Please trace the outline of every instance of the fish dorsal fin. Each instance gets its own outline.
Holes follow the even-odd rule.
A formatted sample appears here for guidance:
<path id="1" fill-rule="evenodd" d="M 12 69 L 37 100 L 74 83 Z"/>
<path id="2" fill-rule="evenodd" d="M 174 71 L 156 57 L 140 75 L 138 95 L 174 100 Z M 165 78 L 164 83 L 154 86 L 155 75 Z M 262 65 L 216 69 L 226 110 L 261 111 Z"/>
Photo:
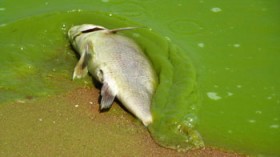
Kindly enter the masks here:
<path id="1" fill-rule="evenodd" d="M 120 31 L 133 30 L 133 29 L 146 28 L 144 27 L 126 27 L 122 28 L 119 28 L 108 30 L 112 33 L 116 33 Z"/>

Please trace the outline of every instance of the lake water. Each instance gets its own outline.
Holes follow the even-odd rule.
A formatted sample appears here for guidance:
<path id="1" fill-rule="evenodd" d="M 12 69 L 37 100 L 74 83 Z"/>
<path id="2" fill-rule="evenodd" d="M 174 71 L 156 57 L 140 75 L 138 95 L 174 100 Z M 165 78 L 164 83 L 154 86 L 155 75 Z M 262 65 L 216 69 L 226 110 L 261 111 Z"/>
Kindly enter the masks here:
<path id="1" fill-rule="evenodd" d="M 16 1 L 0 1 L 0 46 L 1 51 L 0 60 L 1 69 L 0 82 L 0 101 L 4 103 L 11 100 L 51 95 L 83 85 L 83 81 L 74 83 L 70 80 L 76 60 L 75 56 L 69 47 L 65 34 L 70 25 L 84 23 L 101 23 L 107 27 L 112 28 L 122 25 L 137 24 L 148 27 L 157 35 L 180 48 L 192 63 L 196 72 L 200 103 L 199 108 L 196 112 L 197 116 L 197 128 L 202 136 L 206 145 L 213 146 L 244 153 L 262 156 L 279 156 L 280 134 L 280 77 L 279 64 L 280 56 L 279 52 L 280 30 L 280 2 L 276 0 L 221 1 L 217 0 L 163 1 L 154 0 L 146 1 L 102 0 L 93 2 L 89 0 L 69 2 L 65 0 L 57 1 L 41 1 L 29 0 L 20 5 L 16 5 Z M 152 44 L 158 41 L 151 41 Z M 172 94 L 176 96 L 176 91 Z"/>

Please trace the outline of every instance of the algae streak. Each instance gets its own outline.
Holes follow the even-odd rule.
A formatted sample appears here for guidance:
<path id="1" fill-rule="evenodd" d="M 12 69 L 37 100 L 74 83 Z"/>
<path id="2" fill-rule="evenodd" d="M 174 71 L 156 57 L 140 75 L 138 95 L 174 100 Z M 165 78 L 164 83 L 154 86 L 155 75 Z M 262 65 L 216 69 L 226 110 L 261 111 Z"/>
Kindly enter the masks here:
<path id="1" fill-rule="evenodd" d="M 156 142 L 165 147 L 181 150 L 185 150 L 202 147 L 204 146 L 204 142 L 195 127 L 197 123 L 198 119 L 196 112 L 200 103 L 200 100 L 196 80 L 196 75 L 195 70 L 188 57 L 182 51 L 165 39 L 151 32 L 139 30 L 139 34 L 144 36 L 137 36 L 136 40 L 144 48 L 146 53 L 151 60 L 159 77 L 159 82 L 152 104 L 152 112 L 154 121 L 148 128 L 152 136 Z"/>

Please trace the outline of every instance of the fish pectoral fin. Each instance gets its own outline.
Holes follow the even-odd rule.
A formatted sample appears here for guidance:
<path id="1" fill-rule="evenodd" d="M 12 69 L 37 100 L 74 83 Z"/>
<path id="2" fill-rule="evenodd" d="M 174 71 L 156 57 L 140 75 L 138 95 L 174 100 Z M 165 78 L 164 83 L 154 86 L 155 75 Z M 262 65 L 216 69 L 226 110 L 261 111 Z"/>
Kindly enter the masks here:
<path id="1" fill-rule="evenodd" d="M 116 92 L 113 88 L 109 86 L 108 82 L 104 81 L 103 84 L 101 91 L 101 97 L 102 95 L 101 101 L 100 110 L 109 109 L 111 107 L 114 100 L 116 96 Z"/>
<path id="2" fill-rule="evenodd" d="M 88 72 L 88 71 L 87 67 L 82 68 L 81 63 L 80 61 L 81 61 L 81 58 L 80 60 L 76 65 L 74 70 L 73 77 L 73 81 L 76 77 L 77 78 L 79 79 L 85 77 Z"/>
<path id="3" fill-rule="evenodd" d="M 85 77 L 88 72 L 88 70 L 87 66 L 89 61 L 91 57 L 90 53 L 89 52 L 89 46 L 91 45 L 87 44 L 86 43 L 86 47 L 85 52 L 83 52 L 79 60 L 74 69 L 73 77 L 73 81 L 76 78 L 80 79 L 81 78 Z"/>

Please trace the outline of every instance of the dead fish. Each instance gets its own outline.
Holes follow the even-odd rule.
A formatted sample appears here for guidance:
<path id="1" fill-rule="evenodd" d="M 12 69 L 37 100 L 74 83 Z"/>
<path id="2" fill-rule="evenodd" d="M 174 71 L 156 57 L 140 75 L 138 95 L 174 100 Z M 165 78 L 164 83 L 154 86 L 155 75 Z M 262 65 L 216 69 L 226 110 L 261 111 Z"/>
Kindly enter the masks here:
<path id="1" fill-rule="evenodd" d="M 147 126 L 153 121 L 150 109 L 153 94 L 154 94 L 157 83 L 157 77 L 151 64 L 138 45 L 132 40 L 127 37 L 117 34 L 118 31 L 135 29 L 135 27 L 120 28 L 111 30 L 101 26 L 89 24 L 82 24 L 84 25 L 74 26 L 69 30 L 68 35 L 71 43 L 76 51 L 80 54 L 80 58 L 74 70 L 73 79 L 77 78 L 81 78 L 87 75 L 88 72 L 103 84 L 101 90 L 101 101 L 100 108 L 101 110 L 110 108 L 116 96 L 124 106 L 132 113 L 141 120 L 144 125 Z"/>

